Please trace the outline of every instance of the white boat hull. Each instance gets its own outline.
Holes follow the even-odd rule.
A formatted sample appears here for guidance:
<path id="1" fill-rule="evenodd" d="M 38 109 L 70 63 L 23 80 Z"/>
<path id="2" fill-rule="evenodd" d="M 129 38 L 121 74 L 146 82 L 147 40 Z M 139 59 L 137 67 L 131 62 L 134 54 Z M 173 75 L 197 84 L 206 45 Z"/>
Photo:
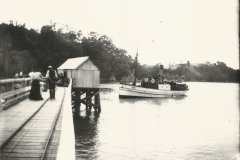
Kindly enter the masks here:
<path id="1" fill-rule="evenodd" d="M 187 90 L 185 91 L 175 91 L 165 90 L 153 89 L 140 87 L 136 86 L 124 85 L 120 85 L 119 90 L 119 96 L 122 97 L 169 97 L 180 96 L 184 96 L 186 94 Z"/>

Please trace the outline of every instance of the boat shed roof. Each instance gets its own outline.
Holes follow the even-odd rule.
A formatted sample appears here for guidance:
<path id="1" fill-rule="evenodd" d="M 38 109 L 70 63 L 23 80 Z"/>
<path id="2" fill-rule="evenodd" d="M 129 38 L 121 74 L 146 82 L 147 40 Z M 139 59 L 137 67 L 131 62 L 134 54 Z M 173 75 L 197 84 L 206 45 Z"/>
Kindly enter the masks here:
<path id="1" fill-rule="evenodd" d="M 87 57 L 81 57 L 73 58 L 69 59 L 62 64 L 58 69 L 59 70 L 65 70 L 63 69 L 70 70 L 74 70 L 78 68 L 83 64 L 89 59 L 89 56 L 85 56 Z"/>

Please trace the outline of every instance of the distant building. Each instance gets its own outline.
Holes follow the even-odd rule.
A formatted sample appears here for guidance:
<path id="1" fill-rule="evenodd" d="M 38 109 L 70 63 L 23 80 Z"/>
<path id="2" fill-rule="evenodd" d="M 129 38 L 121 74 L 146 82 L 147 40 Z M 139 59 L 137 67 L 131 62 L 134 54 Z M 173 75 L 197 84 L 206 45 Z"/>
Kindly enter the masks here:
<path id="1" fill-rule="evenodd" d="M 201 66 L 206 65 L 211 66 L 215 65 L 215 63 L 211 63 L 207 61 L 204 63 L 193 63 L 190 65 L 195 66 Z"/>
<path id="2" fill-rule="evenodd" d="M 177 69 L 178 67 L 187 66 L 201 66 L 206 65 L 211 66 L 215 65 L 215 63 L 211 63 L 207 61 L 204 63 L 190 63 L 190 61 L 187 61 L 187 63 L 183 63 L 177 64 L 173 63 L 169 64 L 169 68 L 172 69 Z"/>
<path id="3" fill-rule="evenodd" d="M 171 70 L 176 69 L 179 67 L 189 66 L 187 65 L 191 63 L 188 61 L 187 63 L 183 63 L 177 64 L 173 63 L 169 64 L 169 69 L 173 69 Z M 188 64 L 188 62 L 189 62 L 189 63 Z"/>

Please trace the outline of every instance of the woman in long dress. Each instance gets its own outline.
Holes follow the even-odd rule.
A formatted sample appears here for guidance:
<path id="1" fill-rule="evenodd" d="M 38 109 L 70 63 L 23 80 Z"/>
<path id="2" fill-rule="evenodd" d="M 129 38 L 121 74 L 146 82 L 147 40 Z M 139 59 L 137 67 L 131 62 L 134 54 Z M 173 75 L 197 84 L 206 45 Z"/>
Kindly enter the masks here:
<path id="1" fill-rule="evenodd" d="M 31 81 L 32 83 L 30 92 L 29 99 L 34 100 L 43 100 L 42 95 L 41 97 L 40 86 L 40 81 L 45 81 L 42 77 L 41 73 L 39 71 L 38 73 L 36 69 L 33 74 L 32 72 L 31 79 Z"/>

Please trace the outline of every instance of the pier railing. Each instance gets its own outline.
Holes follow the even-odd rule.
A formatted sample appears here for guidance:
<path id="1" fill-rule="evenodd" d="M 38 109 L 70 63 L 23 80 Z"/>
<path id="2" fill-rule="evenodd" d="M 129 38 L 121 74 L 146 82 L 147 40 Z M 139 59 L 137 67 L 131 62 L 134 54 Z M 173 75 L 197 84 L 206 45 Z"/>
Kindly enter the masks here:
<path id="1" fill-rule="evenodd" d="M 4 79 L 0 80 L 0 112 L 4 109 L 5 109 L 27 97 L 31 88 L 30 83 L 30 78 L 16 78 L 12 79 Z"/>

